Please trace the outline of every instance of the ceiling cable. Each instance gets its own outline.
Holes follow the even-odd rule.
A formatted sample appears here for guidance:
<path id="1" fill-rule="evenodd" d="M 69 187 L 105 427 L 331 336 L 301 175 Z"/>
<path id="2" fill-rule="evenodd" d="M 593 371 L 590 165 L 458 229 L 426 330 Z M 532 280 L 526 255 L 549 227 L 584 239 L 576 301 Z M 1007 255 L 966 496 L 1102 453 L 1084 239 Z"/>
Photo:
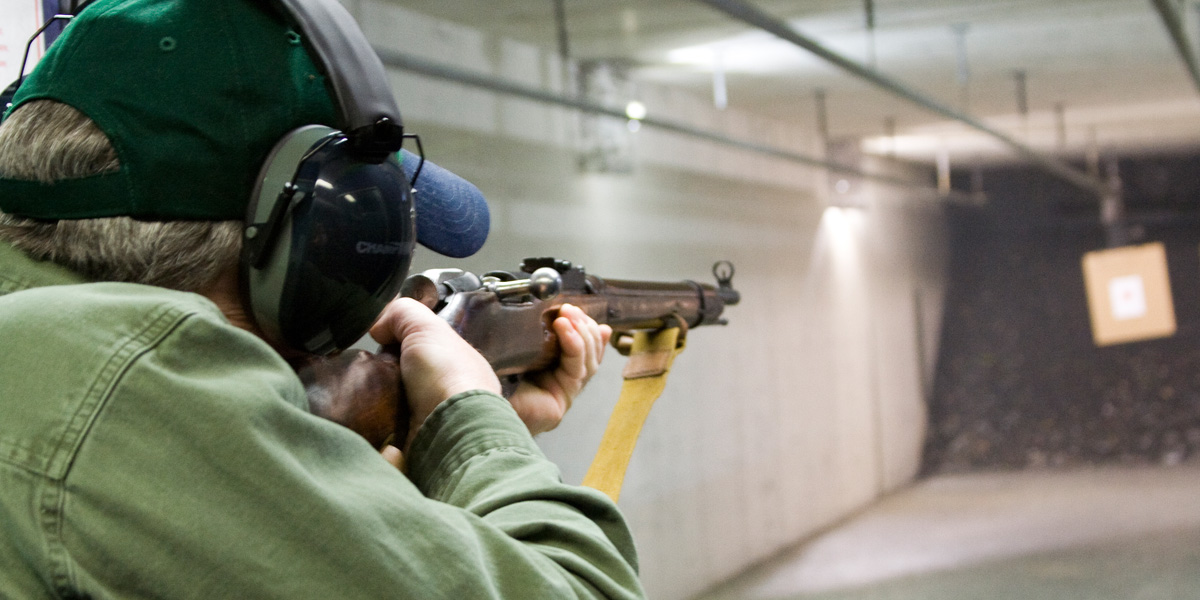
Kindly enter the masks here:
<path id="1" fill-rule="evenodd" d="M 561 95 L 520 83 L 431 61 L 408 53 L 377 47 L 375 52 L 386 66 L 426 76 L 443 79 L 508 95 L 516 96 L 539 102 L 627 120 L 626 109 L 610 107 L 583 99 Z M 856 166 L 843 164 L 797 152 L 704 130 L 673 120 L 648 115 L 639 121 L 644 125 L 778 158 L 853 176 L 888 185 L 931 192 L 937 192 L 930 185 L 899 176 L 869 172 Z M 978 202 L 978 196 L 952 191 L 944 199 L 963 202 Z"/>
<path id="2" fill-rule="evenodd" d="M 1177 4 L 1172 7 L 1172 0 L 1153 0 L 1153 3 L 1158 11 L 1195 86 L 1200 90 L 1200 64 L 1188 36 L 1183 19 Z"/>

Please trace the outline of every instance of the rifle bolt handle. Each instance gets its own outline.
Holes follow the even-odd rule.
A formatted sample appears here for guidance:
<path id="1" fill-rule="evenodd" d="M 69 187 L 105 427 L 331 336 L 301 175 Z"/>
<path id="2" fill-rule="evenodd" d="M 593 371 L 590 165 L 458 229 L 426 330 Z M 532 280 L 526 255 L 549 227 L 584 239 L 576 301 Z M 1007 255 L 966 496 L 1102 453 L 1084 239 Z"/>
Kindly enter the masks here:
<path id="1" fill-rule="evenodd" d="M 562 279 L 561 275 L 557 269 L 549 267 L 544 267 L 536 270 L 531 275 L 529 280 L 530 288 L 530 294 L 540 300 L 548 300 L 557 296 L 561 290 L 562 286 Z"/>
<path id="2" fill-rule="evenodd" d="M 527 296 L 531 296 L 539 300 L 548 300 L 558 296 L 562 286 L 562 279 L 560 273 L 555 269 L 548 266 L 535 270 L 528 279 L 494 283 L 488 287 L 502 299 L 511 298 L 523 298 Z"/>

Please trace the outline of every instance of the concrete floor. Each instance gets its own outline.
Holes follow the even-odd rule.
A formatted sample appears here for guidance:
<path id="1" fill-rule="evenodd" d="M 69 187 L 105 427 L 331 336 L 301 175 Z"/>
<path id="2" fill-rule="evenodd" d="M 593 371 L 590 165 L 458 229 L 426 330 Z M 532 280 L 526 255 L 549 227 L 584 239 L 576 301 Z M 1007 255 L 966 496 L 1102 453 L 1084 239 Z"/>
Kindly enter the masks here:
<path id="1" fill-rule="evenodd" d="M 1023 472 L 943 476 L 926 480 L 885 499 L 837 527 L 761 567 L 695 600 L 921 600 L 962 599 L 1149 600 L 1200 599 L 1200 463 L 1160 468 L 1109 468 L 1062 472 Z"/>

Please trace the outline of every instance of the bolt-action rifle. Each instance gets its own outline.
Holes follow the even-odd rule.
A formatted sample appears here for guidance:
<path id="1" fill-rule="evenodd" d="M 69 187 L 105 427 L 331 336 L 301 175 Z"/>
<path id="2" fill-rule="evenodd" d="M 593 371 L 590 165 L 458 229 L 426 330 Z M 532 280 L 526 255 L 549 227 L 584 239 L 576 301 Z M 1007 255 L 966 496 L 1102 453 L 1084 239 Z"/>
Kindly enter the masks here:
<path id="1" fill-rule="evenodd" d="M 569 262 L 552 258 L 525 259 L 518 272 L 494 271 L 480 275 L 453 269 L 435 269 L 409 276 L 400 292 L 429 306 L 487 359 L 502 379 L 552 367 L 559 356 L 558 343 L 551 325 L 562 303 L 576 305 L 600 324 L 607 324 L 614 329 L 613 346 L 627 349 L 633 331 L 680 327 L 683 331 L 703 325 L 726 324 L 721 316 L 725 306 L 737 304 L 741 296 L 732 286 L 733 265 L 725 260 L 713 265 L 716 286 L 692 281 L 666 282 L 602 279 Z M 338 356 L 306 359 L 297 369 L 304 383 L 313 412 L 353 429 L 378 448 L 393 439 L 405 439 L 408 417 L 395 357 L 385 347 L 378 355 L 364 351 L 344 352 Z"/>

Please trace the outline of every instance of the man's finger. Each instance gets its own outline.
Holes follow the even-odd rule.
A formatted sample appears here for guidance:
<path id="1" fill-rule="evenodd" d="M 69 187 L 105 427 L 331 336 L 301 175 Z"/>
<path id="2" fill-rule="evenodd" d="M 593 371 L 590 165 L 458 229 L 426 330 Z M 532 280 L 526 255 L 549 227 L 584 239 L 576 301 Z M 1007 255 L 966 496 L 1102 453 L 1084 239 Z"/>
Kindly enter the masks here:
<path id="1" fill-rule="evenodd" d="M 573 324 L 569 318 L 560 316 L 552 323 L 559 340 L 560 352 L 560 360 L 558 368 L 571 377 L 580 377 L 587 374 L 587 363 L 589 350 L 587 341 Z"/>
<path id="2" fill-rule="evenodd" d="M 380 452 L 381 456 L 390 464 L 398 469 L 403 470 L 404 466 L 404 459 L 402 451 L 398 448 L 391 445 L 386 445 Z"/>
<path id="3" fill-rule="evenodd" d="M 372 327 L 369 332 L 374 340 L 383 345 L 394 344 L 404 339 L 412 330 L 424 327 L 438 327 L 437 323 L 442 321 L 428 307 L 410 298 L 399 298 L 388 303 L 380 317 Z"/>

